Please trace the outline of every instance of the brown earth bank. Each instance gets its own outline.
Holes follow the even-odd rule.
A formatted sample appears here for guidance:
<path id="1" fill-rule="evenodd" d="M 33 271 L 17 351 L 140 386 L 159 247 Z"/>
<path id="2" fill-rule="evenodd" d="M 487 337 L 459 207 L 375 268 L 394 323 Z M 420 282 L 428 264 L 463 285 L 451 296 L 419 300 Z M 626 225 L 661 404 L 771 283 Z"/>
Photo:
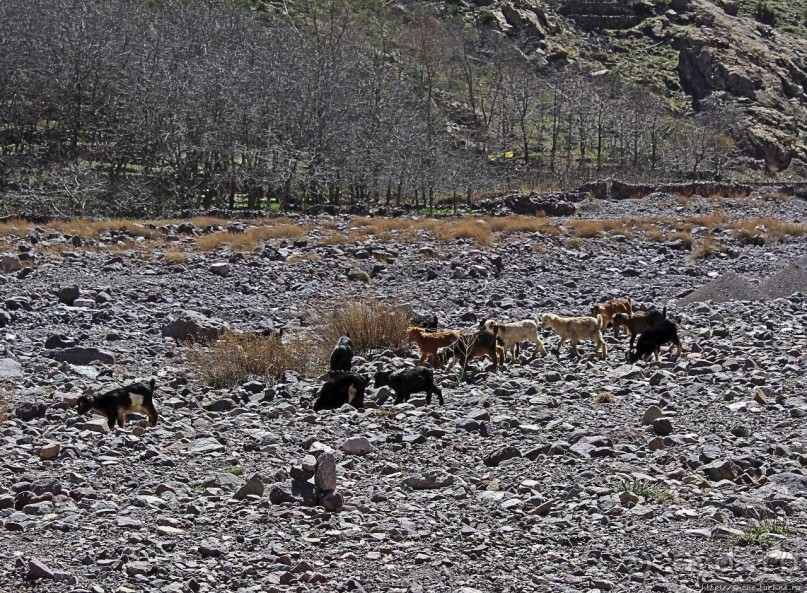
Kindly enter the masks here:
<path id="1" fill-rule="evenodd" d="M 39 225 L 10 220 L 0 225 L 0 384 L 7 404 L 0 430 L 0 588 L 42 591 L 389 591 L 698 591 L 707 582 L 799 583 L 807 570 L 807 441 L 805 265 L 807 201 L 782 193 L 705 196 L 658 192 L 627 200 L 579 199 L 574 215 L 559 217 L 408 217 L 293 216 L 268 220 L 62 221 Z M 359 304 L 436 316 L 440 328 L 471 329 L 484 319 L 519 320 L 550 313 L 586 316 L 593 303 L 628 296 L 636 309 L 664 307 L 678 325 L 685 352 L 678 358 L 663 349 L 661 360 L 626 364 L 627 341 L 606 330 L 607 358 L 594 357 L 594 343 L 582 341 L 578 358 L 548 330 L 539 330 L 549 355 L 533 357 L 532 345 L 493 372 L 487 360 L 434 374 L 446 405 L 419 394 L 396 406 L 388 388 L 368 387 L 363 411 L 348 407 L 314 413 L 312 403 L 328 367 L 312 350 L 273 377 L 243 377 L 232 388 L 207 386 L 182 337 L 195 332 L 216 337 L 227 327 L 252 334 L 283 328 L 282 342 L 291 351 L 328 334 L 331 315 Z M 98 415 L 78 416 L 77 397 L 155 377 L 159 422 L 153 429 L 141 415 L 110 431 Z M 411 367 L 419 360 L 415 348 L 370 346 L 355 355 L 352 368 L 371 379 L 377 370 Z"/>

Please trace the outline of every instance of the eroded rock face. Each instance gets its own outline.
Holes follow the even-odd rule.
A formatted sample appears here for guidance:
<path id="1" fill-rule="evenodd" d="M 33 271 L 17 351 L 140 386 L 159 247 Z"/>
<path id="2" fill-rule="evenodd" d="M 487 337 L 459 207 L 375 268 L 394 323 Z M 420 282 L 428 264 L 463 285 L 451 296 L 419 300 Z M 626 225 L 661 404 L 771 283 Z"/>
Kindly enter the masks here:
<path id="1" fill-rule="evenodd" d="M 689 8 L 696 13 L 702 26 L 682 29 L 674 41 L 674 47 L 679 50 L 678 72 L 682 88 L 696 101 L 721 93 L 745 114 L 743 148 L 775 170 L 787 169 L 794 158 L 807 159 L 807 147 L 799 140 L 807 128 L 807 61 L 807 41 L 793 35 L 771 31 L 749 19 L 738 18 L 705 0 L 694 0 Z"/>

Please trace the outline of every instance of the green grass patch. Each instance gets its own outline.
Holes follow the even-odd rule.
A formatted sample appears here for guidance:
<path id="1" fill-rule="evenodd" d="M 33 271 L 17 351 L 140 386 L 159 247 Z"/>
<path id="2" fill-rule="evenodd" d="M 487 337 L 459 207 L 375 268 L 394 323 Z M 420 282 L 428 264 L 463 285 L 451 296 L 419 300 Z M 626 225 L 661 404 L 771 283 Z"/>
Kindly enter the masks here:
<path id="1" fill-rule="evenodd" d="M 227 473 L 229 473 L 236 476 L 241 476 L 244 474 L 244 470 L 242 467 L 236 466 L 231 466 L 226 469 Z"/>
<path id="2" fill-rule="evenodd" d="M 629 481 L 625 480 L 612 491 L 617 494 L 623 492 L 630 492 L 649 500 L 653 500 L 664 503 L 671 502 L 675 498 L 672 493 L 664 489 L 654 487 L 642 481 L 638 480 Z"/>

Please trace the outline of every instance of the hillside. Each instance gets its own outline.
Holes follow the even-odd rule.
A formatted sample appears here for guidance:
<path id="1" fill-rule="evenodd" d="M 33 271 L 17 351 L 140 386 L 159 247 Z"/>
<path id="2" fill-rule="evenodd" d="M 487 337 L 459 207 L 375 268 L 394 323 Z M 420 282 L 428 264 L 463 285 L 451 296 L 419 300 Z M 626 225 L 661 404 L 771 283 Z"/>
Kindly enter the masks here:
<path id="1" fill-rule="evenodd" d="M 575 189 L 590 180 L 611 178 L 649 183 L 685 179 L 784 181 L 805 178 L 807 46 L 799 19 L 801 4 L 715 4 L 702 0 L 612 2 L 520 0 L 439 3 L 340 0 L 287 2 L 182 3 L 127 0 L 60 2 L 9 0 L 0 5 L 0 70 L 7 74 L 0 81 L 0 215 L 161 217 L 194 210 L 339 208 L 378 204 L 430 209 L 516 189 Z"/>
<path id="2" fill-rule="evenodd" d="M 805 2 L 751 2 L 695 0 L 566 0 L 562 1 L 522 0 L 498 2 L 451 2 L 449 13 L 457 7 L 477 26 L 494 28 L 512 38 L 535 63 L 549 65 L 579 64 L 596 76 L 607 72 L 624 81 L 632 81 L 663 95 L 675 108 L 697 112 L 706 108 L 709 100 L 720 102 L 724 109 L 736 111 L 741 119 L 739 140 L 742 154 L 759 161 L 771 172 L 789 170 L 790 175 L 804 176 L 807 157 L 807 43 L 804 26 Z"/>

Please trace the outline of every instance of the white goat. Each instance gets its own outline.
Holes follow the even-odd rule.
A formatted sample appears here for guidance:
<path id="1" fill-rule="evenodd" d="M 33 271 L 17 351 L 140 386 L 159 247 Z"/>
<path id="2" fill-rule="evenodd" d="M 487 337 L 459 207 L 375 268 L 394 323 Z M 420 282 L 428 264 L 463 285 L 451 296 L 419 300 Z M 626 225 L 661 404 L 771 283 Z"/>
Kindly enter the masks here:
<path id="1" fill-rule="evenodd" d="M 541 319 L 541 327 L 553 329 L 560 337 L 557 347 L 559 353 L 564 340 L 569 340 L 574 354 L 579 355 L 577 348 L 578 341 L 585 339 L 593 340 L 596 346 L 595 352 L 600 351 L 603 359 L 607 357 L 607 347 L 604 341 L 602 333 L 605 323 L 601 315 L 594 317 L 563 317 L 550 313 L 544 313 Z"/>
<path id="2" fill-rule="evenodd" d="M 545 356 L 547 352 L 538 334 L 539 322 L 533 318 L 514 322 L 504 323 L 493 320 L 486 320 L 483 325 L 487 329 L 493 331 L 494 326 L 498 327 L 498 338 L 503 342 L 503 348 L 505 352 L 511 352 L 512 360 L 515 361 L 518 356 L 520 343 L 524 341 L 529 341 L 534 343 L 536 347 L 536 351 Z"/>

